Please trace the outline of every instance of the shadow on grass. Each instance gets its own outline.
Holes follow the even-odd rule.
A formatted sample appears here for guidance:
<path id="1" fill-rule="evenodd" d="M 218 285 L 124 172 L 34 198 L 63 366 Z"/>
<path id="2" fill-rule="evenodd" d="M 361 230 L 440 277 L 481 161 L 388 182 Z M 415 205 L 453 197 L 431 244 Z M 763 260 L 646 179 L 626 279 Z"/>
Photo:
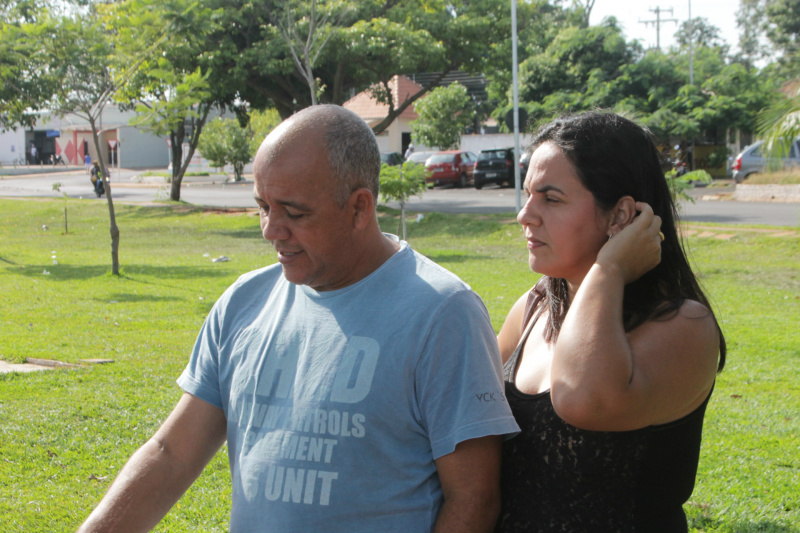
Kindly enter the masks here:
<path id="1" fill-rule="evenodd" d="M 699 531 L 728 531 L 738 533 L 796 533 L 800 532 L 796 527 L 783 525 L 770 521 L 748 522 L 730 522 L 703 518 L 690 521 L 689 526 L 690 530 L 695 529 Z"/>
<path id="2" fill-rule="evenodd" d="M 166 204 L 157 206 L 122 206 L 118 209 L 117 218 L 130 218 L 149 219 L 170 218 L 195 214 L 204 211 L 202 207 L 176 202 Z"/>
<path id="3" fill-rule="evenodd" d="M 207 232 L 224 237 L 229 237 L 233 239 L 251 239 L 264 242 L 266 244 L 260 229 L 257 224 L 252 228 L 246 228 L 235 230 L 226 230 Z"/>
<path id="4" fill-rule="evenodd" d="M 688 524 L 690 530 L 695 529 L 699 531 L 708 531 L 712 532 L 716 531 L 742 533 L 800 533 L 800 529 L 793 525 L 789 526 L 770 520 L 762 520 L 757 522 L 747 521 L 730 521 L 709 516 L 703 506 L 691 505 L 687 512 Z M 699 512 L 699 515 L 692 515 Z"/>
<path id="5" fill-rule="evenodd" d="M 101 299 L 95 298 L 94 300 L 99 302 L 106 303 L 110 300 L 120 303 L 130 303 L 153 302 L 163 302 L 184 300 L 184 298 L 173 296 L 165 296 L 145 295 L 129 293 L 115 293 Z"/>
<path id="6" fill-rule="evenodd" d="M 430 212 L 424 214 L 423 218 L 418 222 L 407 220 L 407 236 L 419 238 L 445 235 L 478 237 L 494 233 L 505 225 L 500 221 L 507 220 L 508 216 L 492 215 L 483 215 L 467 214 L 459 215 Z M 393 233 L 397 231 L 399 223 L 399 211 L 388 208 L 379 209 L 379 222 L 383 230 Z"/>
<path id="7" fill-rule="evenodd" d="M 140 276 L 164 280 L 177 280 L 195 278 L 217 278 L 232 275 L 231 269 L 218 267 L 172 266 L 123 265 L 120 278 L 147 282 L 146 280 L 134 279 Z M 24 276 L 40 278 L 44 275 L 54 281 L 63 281 L 86 280 L 105 276 L 110 273 L 110 267 L 106 265 L 77 265 L 60 264 L 56 265 L 27 265 L 11 270 Z"/>
<path id="8" fill-rule="evenodd" d="M 469 261 L 480 260 L 487 260 L 488 256 L 481 255 L 461 254 L 441 254 L 429 255 L 427 254 L 424 256 L 439 265 L 464 263 Z"/>

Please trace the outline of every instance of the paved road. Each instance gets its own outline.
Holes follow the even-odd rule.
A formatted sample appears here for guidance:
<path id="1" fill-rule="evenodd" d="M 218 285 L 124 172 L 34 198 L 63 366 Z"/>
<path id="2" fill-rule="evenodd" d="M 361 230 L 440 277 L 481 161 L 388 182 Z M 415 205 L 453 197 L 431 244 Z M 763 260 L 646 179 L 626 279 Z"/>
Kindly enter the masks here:
<path id="1" fill-rule="evenodd" d="M 742 224 L 756 224 L 797 227 L 800 223 L 800 203 L 770 202 L 748 202 L 703 199 L 723 189 L 695 189 L 691 194 L 697 199 L 695 205 L 687 202 L 682 204 L 683 219 L 688 221 Z M 514 213 L 516 201 L 514 189 L 487 187 L 479 191 L 471 188 L 461 189 L 435 189 L 426 191 L 421 198 L 412 198 L 407 205 L 407 210 L 426 212 L 432 211 L 470 213 Z M 20 176 L 0 176 L 0 197 L 60 197 L 64 194 L 71 198 L 86 198 L 101 201 L 95 198 L 88 176 L 83 169 L 74 171 Z M 236 183 L 224 183 L 225 176 L 217 175 L 208 177 L 188 177 L 184 179 L 181 196 L 182 200 L 195 205 L 230 208 L 237 207 L 254 207 L 251 181 Z M 140 171 L 124 170 L 112 173 L 112 191 L 115 202 L 147 203 L 168 198 L 169 188 L 162 178 L 140 178 Z M 55 191 L 54 184 L 61 184 Z"/>

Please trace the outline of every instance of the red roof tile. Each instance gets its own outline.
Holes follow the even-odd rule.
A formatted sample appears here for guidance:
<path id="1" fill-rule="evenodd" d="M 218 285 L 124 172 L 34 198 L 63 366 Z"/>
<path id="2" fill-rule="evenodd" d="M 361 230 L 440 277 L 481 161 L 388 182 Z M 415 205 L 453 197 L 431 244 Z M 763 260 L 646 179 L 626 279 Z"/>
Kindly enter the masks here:
<path id="1" fill-rule="evenodd" d="M 389 108 L 387 104 L 377 102 L 370 94 L 367 89 L 352 98 L 343 104 L 344 107 L 354 112 L 369 123 L 381 120 L 387 116 Z M 406 100 L 414 94 L 424 88 L 406 76 L 396 75 L 389 82 L 389 87 L 392 92 L 392 97 L 395 104 L 395 110 Z M 418 116 L 414 110 L 412 104 L 401 113 L 400 117 L 411 120 L 416 119 Z"/>

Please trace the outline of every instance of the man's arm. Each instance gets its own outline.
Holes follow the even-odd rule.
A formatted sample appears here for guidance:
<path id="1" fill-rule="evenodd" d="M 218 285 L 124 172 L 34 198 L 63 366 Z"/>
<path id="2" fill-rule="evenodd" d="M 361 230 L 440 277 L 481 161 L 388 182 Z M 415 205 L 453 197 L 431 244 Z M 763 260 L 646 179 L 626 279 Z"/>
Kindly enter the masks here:
<path id="1" fill-rule="evenodd" d="M 92 533 L 109 532 L 120 533 L 148 531 L 157 524 L 194 481 L 224 442 L 226 437 L 226 421 L 222 410 L 189 394 L 184 394 L 170 415 L 155 435 L 130 458 L 100 503 L 81 527 L 77 533 Z"/>
<path id="2" fill-rule="evenodd" d="M 434 528 L 434 533 L 484 533 L 493 531 L 500 509 L 500 465 L 502 436 L 487 436 L 460 442 L 452 453 L 443 456 L 435 461 L 442 486 L 444 502 Z"/>

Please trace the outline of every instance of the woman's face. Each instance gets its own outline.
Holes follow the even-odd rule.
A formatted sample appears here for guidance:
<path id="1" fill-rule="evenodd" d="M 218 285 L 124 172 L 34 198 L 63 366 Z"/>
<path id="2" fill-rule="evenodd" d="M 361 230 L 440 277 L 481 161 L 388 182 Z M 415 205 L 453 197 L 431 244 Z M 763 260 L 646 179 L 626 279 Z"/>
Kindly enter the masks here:
<path id="1" fill-rule="evenodd" d="M 573 165 L 556 145 L 548 142 L 539 146 L 532 155 L 524 185 L 527 199 L 517 218 L 523 229 L 528 244 L 530 268 L 534 271 L 552 277 L 565 279 L 573 288 L 577 288 L 595 261 L 599 250 L 607 240 L 610 216 L 598 207 L 592 194 L 581 182 Z"/>

